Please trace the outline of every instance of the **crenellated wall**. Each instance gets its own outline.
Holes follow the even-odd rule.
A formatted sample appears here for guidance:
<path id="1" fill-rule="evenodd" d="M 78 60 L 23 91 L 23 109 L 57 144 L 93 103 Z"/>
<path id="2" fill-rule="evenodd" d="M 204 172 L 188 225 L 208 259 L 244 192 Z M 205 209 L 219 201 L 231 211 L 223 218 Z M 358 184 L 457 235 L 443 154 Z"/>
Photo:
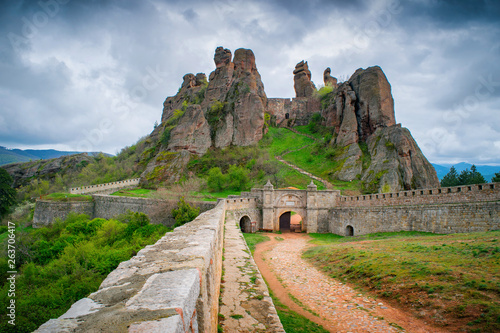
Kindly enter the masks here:
<path id="1" fill-rule="evenodd" d="M 81 332 L 158 332 L 171 333 L 190 332 L 216 332 L 222 264 L 222 255 L 226 202 L 222 199 L 214 209 L 201 214 L 193 221 L 177 228 L 160 239 L 156 244 L 148 246 L 131 259 L 120 264 L 102 283 L 98 291 L 77 302 L 63 315 L 57 319 L 52 319 L 43 325 L 35 332 L 46 333 L 74 331 Z"/>
<path id="2" fill-rule="evenodd" d="M 338 207 L 363 207 L 386 206 L 413 205 L 422 205 L 450 203 L 488 201 L 500 200 L 500 184 L 496 183 L 489 183 L 487 184 L 480 184 L 459 186 L 428 189 L 423 189 L 404 191 L 393 193 L 383 193 L 354 196 L 343 196 L 339 198 Z"/>
<path id="3" fill-rule="evenodd" d="M 93 193 L 106 192 L 110 190 L 115 190 L 125 188 L 129 188 L 138 186 L 140 182 L 140 178 L 131 179 L 120 181 L 113 182 L 109 183 L 100 184 L 84 186 L 69 189 L 71 194 L 88 194 Z"/>

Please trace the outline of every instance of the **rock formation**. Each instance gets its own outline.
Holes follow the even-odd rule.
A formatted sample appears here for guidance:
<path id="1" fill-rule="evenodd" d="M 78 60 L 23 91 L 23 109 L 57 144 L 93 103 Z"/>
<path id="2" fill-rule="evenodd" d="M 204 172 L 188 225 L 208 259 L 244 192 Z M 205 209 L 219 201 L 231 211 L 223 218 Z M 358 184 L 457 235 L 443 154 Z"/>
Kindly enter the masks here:
<path id="1" fill-rule="evenodd" d="M 293 72 L 294 76 L 294 88 L 296 93 L 296 97 L 311 97 L 316 90 L 315 84 L 311 81 L 311 72 L 309 71 L 308 64 L 302 60 L 302 61 L 297 64 Z"/>
<path id="2" fill-rule="evenodd" d="M 376 66 L 365 69 L 359 69 L 352 75 L 348 81 L 341 84 L 331 94 L 330 98 L 331 102 L 322 110 L 325 125 L 333 128 L 334 136 L 330 145 L 344 148 L 344 152 L 339 159 L 344 165 L 335 173 L 334 177 L 346 181 L 358 179 L 362 181 L 367 191 L 375 191 L 379 189 L 385 191 L 394 191 L 403 189 L 437 187 L 439 182 L 434 169 L 422 153 L 408 130 L 396 124 L 393 99 L 389 82 L 380 67 Z"/>
<path id="3" fill-rule="evenodd" d="M 264 114 L 267 103 L 267 99 L 262 81 L 255 62 L 255 57 L 251 49 L 237 49 L 231 62 L 231 51 L 219 46 L 215 51 L 214 60 L 216 68 L 210 75 L 208 83 L 204 74 L 185 74 L 181 87 L 176 95 L 172 97 L 168 97 L 164 103 L 162 122 L 151 134 L 149 138 L 151 145 L 150 149 L 154 149 L 153 156 L 141 177 L 146 182 L 150 179 L 177 181 L 183 169 L 189 160 L 186 153 L 199 155 L 203 155 L 210 147 L 223 148 L 230 145 L 245 146 L 253 144 L 259 141 L 264 133 Z"/>
<path id="4" fill-rule="evenodd" d="M 324 85 L 326 86 L 330 86 L 335 88 L 338 86 L 337 83 L 337 78 L 331 76 L 331 70 L 329 66 L 328 68 L 326 68 L 323 75 Z"/>
<path id="5" fill-rule="evenodd" d="M 325 69 L 323 77 L 325 86 L 333 88 L 326 95 L 317 93 L 306 61 L 299 62 L 294 69 L 294 86 L 297 98 L 291 99 L 267 99 L 262 81 L 256 66 L 254 53 L 248 49 L 237 49 L 233 56 L 230 50 L 218 46 L 214 56 L 215 70 L 210 73 L 208 82 L 204 74 L 186 74 L 177 95 L 165 99 L 161 124 L 150 134 L 146 169 L 142 175 L 143 182 L 156 181 L 174 182 L 179 180 L 192 155 L 203 155 L 210 147 L 221 148 L 229 146 L 247 146 L 258 142 L 266 132 L 263 113 L 267 112 L 277 126 L 289 126 L 306 125 L 314 113 L 320 113 L 324 120 L 323 125 L 331 130 L 332 138 L 329 144 L 339 152 L 336 156 L 338 167 L 330 173 L 330 178 L 346 181 L 360 180 L 365 191 L 394 191 L 404 189 L 440 186 L 435 171 L 423 155 L 408 130 L 396 124 L 390 84 L 380 67 L 376 66 L 365 69 L 358 69 L 349 80 L 339 85 L 336 78 L 332 77 L 330 68 Z"/>

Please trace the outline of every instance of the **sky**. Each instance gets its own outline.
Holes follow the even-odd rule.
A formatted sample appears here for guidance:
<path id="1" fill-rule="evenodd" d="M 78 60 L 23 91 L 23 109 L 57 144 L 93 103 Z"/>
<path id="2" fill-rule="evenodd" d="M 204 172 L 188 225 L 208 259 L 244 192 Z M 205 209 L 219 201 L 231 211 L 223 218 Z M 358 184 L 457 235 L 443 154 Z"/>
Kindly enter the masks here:
<path id="1" fill-rule="evenodd" d="M 156 120 L 160 122 L 164 98 L 176 94 L 186 73 L 209 73 L 215 69 L 213 54 L 218 45 L 233 51 L 239 48 L 252 48 L 268 97 L 294 97 L 292 72 L 298 61 L 307 60 L 317 87 L 321 86 L 324 68 L 331 67 L 332 75 L 345 82 L 356 69 L 380 65 L 391 84 L 395 105 L 396 121 L 409 129 L 427 158 L 433 163 L 451 163 L 500 164 L 500 1 L 492 0 L 345 0 L 216 0 L 212 1 L 190 0 L 104 0 L 41 0 L 37 1 L 0 1 L 0 147 L 17 148 L 99 151 L 115 154 L 152 131 Z"/>

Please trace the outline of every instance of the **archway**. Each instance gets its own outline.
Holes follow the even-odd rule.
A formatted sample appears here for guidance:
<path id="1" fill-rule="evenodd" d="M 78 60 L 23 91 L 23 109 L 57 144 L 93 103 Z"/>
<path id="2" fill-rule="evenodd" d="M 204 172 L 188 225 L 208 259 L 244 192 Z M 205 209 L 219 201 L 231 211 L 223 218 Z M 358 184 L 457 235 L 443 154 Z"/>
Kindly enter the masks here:
<path id="1" fill-rule="evenodd" d="M 348 225 L 347 227 L 346 225 L 346 230 L 345 235 L 348 236 L 354 236 L 354 230 L 352 226 Z"/>
<path id="2" fill-rule="evenodd" d="M 251 233 L 251 222 L 250 218 L 246 215 L 240 219 L 239 225 L 240 229 L 243 233 Z"/>
<path id="3" fill-rule="evenodd" d="M 298 231 L 298 232 L 302 231 L 302 216 L 297 213 L 293 211 L 287 211 L 282 214 L 279 218 L 279 230 L 283 232 L 290 232 L 288 231 L 294 232 Z"/>

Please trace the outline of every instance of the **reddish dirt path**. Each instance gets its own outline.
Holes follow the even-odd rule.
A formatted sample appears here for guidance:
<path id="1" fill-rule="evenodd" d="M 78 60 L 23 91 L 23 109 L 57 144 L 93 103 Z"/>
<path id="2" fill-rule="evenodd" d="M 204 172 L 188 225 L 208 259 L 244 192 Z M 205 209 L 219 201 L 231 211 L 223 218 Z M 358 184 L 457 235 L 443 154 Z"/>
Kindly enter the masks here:
<path id="1" fill-rule="evenodd" d="M 307 234 L 285 233 L 278 235 L 269 233 L 270 241 L 258 244 L 254 254 L 255 261 L 270 288 L 280 301 L 294 311 L 314 322 L 318 323 L 331 332 L 341 333 L 368 332 L 373 333 L 402 332 L 401 327 L 407 332 L 422 333 L 444 333 L 448 331 L 433 327 L 402 310 L 370 297 L 365 296 L 346 285 L 323 274 L 310 264 L 301 258 L 302 252 L 309 246 L 306 241 L 311 240 Z M 289 294 L 301 302 L 303 307 L 293 301 Z M 319 315 L 315 316 L 304 307 Z M 282 237 L 282 241 L 276 240 L 276 237 Z"/>

